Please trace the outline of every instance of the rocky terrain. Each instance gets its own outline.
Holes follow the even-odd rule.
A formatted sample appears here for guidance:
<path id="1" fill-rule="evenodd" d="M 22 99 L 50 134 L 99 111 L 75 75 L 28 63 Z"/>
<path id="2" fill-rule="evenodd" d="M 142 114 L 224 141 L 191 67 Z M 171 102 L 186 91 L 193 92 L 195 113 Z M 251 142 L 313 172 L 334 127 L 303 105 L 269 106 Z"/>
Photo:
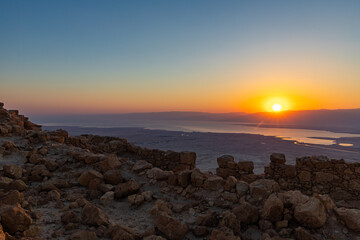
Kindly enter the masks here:
<path id="1" fill-rule="evenodd" d="M 257 240 L 277 240 L 286 239 L 309 240 L 332 239 L 360 239 L 360 163 L 347 163 L 342 160 L 331 160 L 324 157 L 310 157 L 298 158 L 295 166 L 287 165 L 284 154 L 272 154 L 263 174 L 258 175 L 253 173 L 254 166 L 253 162 L 236 162 L 232 156 L 226 155 L 218 158 L 218 167 L 216 173 L 202 172 L 196 168 L 196 154 L 192 152 L 176 152 L 142 148 L 134 145 L 121 138 L 87 135 L 72 137 L 64 130 L 42 131 L 40 126 L 32 123 L 16 111 L 5 110 L 0 102 L 0 239 L 106 239 L 129 240 L 136 239 L 159 240 L 164 239 Z"/>

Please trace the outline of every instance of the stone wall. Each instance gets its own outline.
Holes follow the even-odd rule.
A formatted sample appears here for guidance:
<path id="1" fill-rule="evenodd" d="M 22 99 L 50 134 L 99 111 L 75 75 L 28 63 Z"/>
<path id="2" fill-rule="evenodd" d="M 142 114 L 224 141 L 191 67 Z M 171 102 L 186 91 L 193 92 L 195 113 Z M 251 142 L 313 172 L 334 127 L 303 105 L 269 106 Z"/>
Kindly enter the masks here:
<path id="1" fill-rule="evenodd" d="M 155 149 L 149 149 L 137 146 L 127 142 L 127 140 L 125 139 L 114 137 L 106 137 L 90 135 L 83 135 L 78 137 L 68 137 L 66 140 L 67 143 L 78 147 L 90 149 L 92 151 L 96 153 L 114 153 L 124 155 L 128 154 L 147 161 L 151 163 L 155 167 L 165 170 L 177 171 L 190 170 L 196 167 L 196 152 L 184 152 L 166 151 Z"/>
<path id="2" fill-rule="evenodd" d="M 267 178 L 274 179 L 278 181 L 282 189 L 289 190 L 294 189 L 298 189 L 309 195 L 315 193 L 330 194 L 333 199 L 338 200 L 342 200 L 359 199 L 360 195 L 360 163 L 348 163 L 343 160 L 336 160 L 321 156 L 305 157 L 297 158 L 295 166 L 291 165 L 286 165 L 285 155 L 281 154 L 272 154 L 270 158 L 270 165 L 265 167 L 265 173 Z"/>
<path id="3" fill-rule="evenodd" d="M 33 130 L 37 131 L 41 131 L 41 126 L 33 123 L 29 121 L 27 117 L 22 116 L 24 115 L 19 115 L 19 112 L 16 110 L 8 110 L 4 109 L 4 104 L 0 102 L 0 135 L 3 136 L 9 136 L 18 135 L 25 136 L 28 132 Z"/>
<path id="4" fill-rule="evenodd" d="M 246 181 L 247 182 L 251 182 L 257 179 L 259 176 L 254 174 L 253 172 L 254 166 L 253 162 L 249 161 L 241 161 L 236 163 L 233 156 L 229 155 L 225 155 L 218 158 L 217 157 L 218 166 L 219 166 L 216 170 L 216 174 L 226 180 L 229 176 L 233 176 L 240 180 Z"/>

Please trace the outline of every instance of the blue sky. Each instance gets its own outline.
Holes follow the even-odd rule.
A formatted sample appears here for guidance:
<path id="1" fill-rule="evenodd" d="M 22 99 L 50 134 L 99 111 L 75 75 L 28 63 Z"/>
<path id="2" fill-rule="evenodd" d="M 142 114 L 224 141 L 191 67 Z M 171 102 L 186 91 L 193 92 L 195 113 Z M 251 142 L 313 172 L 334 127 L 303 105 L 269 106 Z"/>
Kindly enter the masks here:
<path id="1" fill-rule="evenodd" d="M 278 94 L 282 94 L 301 81 L 307 86 L 312 83 L 318 92 L 325 83 L 330 82 L 328 92 L 352 96 L 355 87 L 359 87 L 360 41 L 360 1 L 126 1 L 4 1 L 0 1 L 0 82 L 3 87 L 0 91 L 0 100 L 29 112 L 59 107 L 59 111 L 69 112 L 81 109 L 89 111 L 85 104 L 92 101 L 94 93 L 98 94 L 95 100 L 100 101 L 108 112 L 163 110 L 241 111 L 245 102 L 249 101 L 248 91 L 255 95 L 254 88 L 260 85 L 274 84 L 281 87 Z M 360 99 L 353 100 L 354 104 L 348 101 L 335 106 L 333 102 L 320 99 L 315 107 L 336 108 L 360 106 Z M 68 98 L 77 97 L 61 105 L 61 91 Z M 215 103 L 217 90 L 224 101 Z M 21 87 L 33 92 L 35 98 L 24 90 L 16 92 Z M 310 98 L 316 91 L 308 96 L 304 87 L 302 97 Z M 44 92 L 52 93 L 40 98 Z M 194 94 L 200 94 L 201 98 L 195 98 Z M 278 74 L 283 69 L 286 74 Z M 341 81 L 341 87 L 335 83 Z"/>

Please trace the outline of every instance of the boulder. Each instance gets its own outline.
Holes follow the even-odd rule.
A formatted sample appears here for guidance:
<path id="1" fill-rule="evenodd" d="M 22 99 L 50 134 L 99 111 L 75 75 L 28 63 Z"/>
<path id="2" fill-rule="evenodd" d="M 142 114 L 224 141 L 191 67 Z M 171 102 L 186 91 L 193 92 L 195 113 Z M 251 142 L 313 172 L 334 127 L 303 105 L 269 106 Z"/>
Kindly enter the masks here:
<path id="1" fill-rule="evenodd" d="M 219 221 L 218 216 L 216 212 L 209 212 L 198 216 L 196 219 L 196 223 L 201 226 L 214 227 L 216 227 L 219 223 Z"/>
<path id="2" fill-rule="evenodd" d="M 109 184 L 116 185 L 122 182 L 123 180 L 121 170 L 117 169 L 113 169 L 115 170 L 109 170 L 104 173 L 104 181 Z"/>
<path id="3" fill-rule="evenodd" d="M 152 235 L 148 236 L 142 239 L 145 240 L 166 240 L 166 239 L 160 236 L 155 235 Z"/>
<path id="4" fill-rule="evenodd" d="M 198 170 L 197 168 L 193 170 L 191 174 L 191 183 L 193 186 L 200 187 L 202 186 L 206 178 L 203 173 L 201 173 L 199 169 Z"/>
<path id="5" fill-rule="evenodd" d="M 120 168 L 122 164 L 121 163 L 117 157 L 116 155 L 109 155 L 106 160 L 104 160 L 99 163 L 98 164 L 100 168 L 102 173 L 104 173 L 110 170 L 112 170 Z"/>
<path id="6" fill-rule="evenodd" d="M 209 234 L 209 230 L 208 232 L 207 227 L 203 226 L 196 226 L 196 227 L 192 229 L 192 233 L 196 236 L 194 237 L 204 237 L 208 235 Z"/>
<path id="7" fill-rule="evenodd" d="M 325 224 L 326 220 L 326 211 L 324 206 L 319 199 L 315 198 L 316 197 L 311 197 L 307 202 L 300 204 L 297 205 L 294 210 L 294 216 L 297 221 L 302 225 L 309 228 L 317 228 L 321 227 Z"/>
<path id="8" fill-rule="evenodd" d="M 17 206 L 10 206 L 4 205 L 6 206 L 1 207 L 0 212 L 1 219 L 1 223 L 4 228 L 5 231 L 11 234 L 15 234 L 18 231 L 23 231 L 27 230 L 32 223 L 32 219 L 31 218 L 19 205 Z"/>
<path id="9" fill-rule="evenodd" d="M 280 190 L 280 188 L 277 182 L 273 180 L 267 179 L 261 179 L 253 182 L 249 185 L 250 190 L 250 194 L 253 199 L 259 201 L 268 198 L 269 195 L 274 192 L 279 192 Z"/>
<path id="10" fill-rule="evenodd" d="M 250 204 L 246 202 L 243 202 L 238 206 L 234 208 L 233 207 L 233 212 L 236 216 L 238 220 L 240 220 L 241 223 L 248 224 L 257 222 L 259 214 L 257 209 L 256 209 Z"/>
<path id="11" fill-rule="evenodd" d="M 178 184 L 183 187 L 184 187 L 184 188 L 188 186 L 188 185 L 191 181 L 191 177 L 192 171 L 188 170 L 184 170 L 184 171 L 179 172 L 178 177 Z"/>
<path id="12" fill-rule="evenodd" d="M 161 233 L 165 235 L 167 239 L 172 240 L 183 240 L 188 231 L 188 227 L 180 221 L 179 221 L 172 217 L 167 215 L 159 215 L 158 219 L 156 221 L 155 225 Z"/>
<path id="13" fill-rule="evenodd" d="M 61 215 L 61 222 L 65 225 L 67 225 L 69 223 L 78 223 L 80 221 L 77 215 L 74 211 L 70 210 L 71 211 L 68 211 Z"/>
<path id="14" fill-rule="evenodd" d="M 238 181 L 235 186 L 236 192 L 239 198 L 246 195 L 249 189 L 249 184 L 246 182 L 242 181 Z"/>
<path id="15" fill-rule="evenodd" d="M 345 208 L 341 207 L 343 208 L 336 208 L 334 209 L 337 216 L 344 222 L 347 227 L 348 228 L 356 232 L 360 233 L 360 210 L 356 209 L 349 209 Z"/>
<path id="16" fill-rule="evenodd" d="M 93 170 L 91 170 L 82 173 L 78 180 L 79 184 L 86 187 L 89 185 L 90 181 L 97 178 L 99 179 L 103 179 L 103 175 L 97 171 Z"/>
<path id="17" fill-rule="evenodd" d="M 82 215 L 81 219 L 83 224 L 90 226 L 95 226 L 108 225 L 109 223 L 108 218 L 103 212 L 101 209 L 92 204 L 89 203 L 85 205 L 82 211 Z"/>
<path id="18" fill-rule="evenodd" d="M 225 191 L 231 191 L 235 189 L 237 182 L 238 184 L 238 178 L 237 180 L 234 176 L 230 176 L 228 177 L 227 177 L 224 187 Z"/>
<path id="19" fill-rule="evenodd" d="M 135 194 L 128 196 L 128 201 L 131 205 L 135 205 L 137 206 L 141 205 L 144 201 L 144 196 L 141 194 Z"/>
<path id="20" fill-rule="evenodd" d="M 283 202 L 285 206 L 295 208 L 298 204 L 302 204 L 308 201 L 309 199 L 309 197 L 303 194 L 298 190 L 294 190 L 296 191 L 289 191 L 281 193 L 278 194 L 279 199 Z"/>
<path id="21" fill-rule="evenodd" d="M 146 202 L 147 200 L 148 202 L 152 200 L 153 192 L 151 191 L 145 191 L 143 192 L 142 193 L 143 196 Z"/>
<path id="22" fill-rule="evenodd" d="M 239 172 L 246 173 L 253 173 L 254 165 L 255 164 L 251 161 L 242 161 L 237 163 L 237 168 Z"/>
<path id="23" fill-rule="evenodd" d="M 144 160 L 140 160 L 136 161 L 136 162 L 132 168 L 132 171 L 136 172 L 134 173 L 139 173 L 146 170 L 146 169 L 150 169 L 154 166 L 152 164 Z"/>
<path id="24" fill-rule="evenodd" d="M 137 193 L 140 188 L 140 184 L 135 181 L 136 180 L 131 179 L 131 180 L 125 183 L 122 183 L 118 184 L 115 190 L 115 197 L 117 198 L 121 198 L 126 197 L 133 194 Z"/>
<path id="25" fill-rule="evenodd" d="M 0 201 L 1 204 L 10 205 L 15 205 L 19 203 L 19 204 L 23 203 L 24 199 L 24 195 L 18 191 L 16 190 L 12 190 L 8 192 L 3 196 L 1 196 Z"/>
<path id="26" fill-rule="evenodd" d="M 172 211 L 171 208 L 172 208 L 171 204 L 160 199 L 154 203 L 154 204 L 150 212 L 153 215 L 172 215 Z"/>
<path id="27" fill-rule="evenodd" d="M 148 178 L 157 180 L 158 181 L 163 181 L 168 180 L 169 176 L 172 173 L 169 171 L 165 171 L 159 168 L 154 167 L 146 172 Z"/>
<path id="28" fill-rule="evenodd" d="M 4 175 L 10 178 L 19 179 L 22 177 L 23 169 L 19 166 L 12 164 L 8 164 L 3 166 Z"/>
<path id="29" fill-rule="evenodd" d="M 268 220 L 272 222 L 280 221 L 282 219 L 284 206 L 282 201 L 274 194 L 271 194 L 268 199 L 265 201 L 264 206 L 262 210 L 262 218 L 266 220 Z"/>
<path id="30" fill-rule="evenodd" d="M 216 176 L 212 176 L 208 178 L 207 178 L 204 183 L 204 188 L 208 190 L 214 190 L 214 191 L 218 190 L 224 185 L 224 181 L 222 177 Z"/>
<path id="31" fill-rule="evenodd" d="M 113 202 L 114 198 L 114 192 L 112 191 L 108 191 L 110 192 L 106 192 L 100 199 L 100 203 L 105 206 L 109 205 Z"/>
<path id="32" fill-rule="evenodd" d="M 335 208 L 336 206 L 332 199 L 331 199 L 329 195 L 323 194 L 325 195 L 320 194 L 316 194 L 315 197 L 317 198 L 321 201 L 325 208 L 327 212 L 329 212 Z"/>

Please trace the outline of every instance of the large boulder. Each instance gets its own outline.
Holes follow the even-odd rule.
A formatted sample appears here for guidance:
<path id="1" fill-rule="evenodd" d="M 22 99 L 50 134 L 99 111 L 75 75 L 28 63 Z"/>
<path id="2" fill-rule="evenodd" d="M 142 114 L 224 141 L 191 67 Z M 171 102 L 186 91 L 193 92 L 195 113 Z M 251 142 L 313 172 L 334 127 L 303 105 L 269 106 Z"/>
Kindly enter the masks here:
<path id="1" fill-rule="evenodd" d="M 105 215 L 101 209 L 92 204 L 89 203 L 85 205 L 82 211 L 82 215 L 81 219 L 83 224 L 90 226 L 95 226 L 108 225 L 109 223 L 108 217 Z"/>
<path id="2" fill-rule="evenodd" d="M 116 185 L 122 182 L 123 180 L 121 170 L 117 169 L 112 169 L 114 170 L 109 170 L 104 173 L 104 181 L 109 184 Z"/>
<path id="3" fill-rule="evenodd" d="M 316 197 L 311 197 L 307 202 L 300 204 L 297 205 L 294 210 L 294 216 L 297 221 L 302 225 L 309 228 L 317 228 L 321 227 L 325 224 L 326 220 L 326 211 L 324 206 L 319 199 L 315 198 Z"/>
<path id="4" fill-rule="evenodd" d="M 126 197 L 133 194 L 137 193 L 140 188 L 140 184 L 136 182 L 136 181 L 132 179 L 125 183 L 118 184 L 115 190 L 115 197 L 117 198 L 121 198 Z"/>
<path id="5" fill-rule="evenodd" d="M 280 221 L 282 218 L 284 206 L 282 201 L 274 194 L 273 194 L 269 196 L 269 198 L 265 201 L 264 206 L 262 212 L 262 218 L 268 220 L 272 222 Z"/>
<path id="6" fill-rule="evenodd" d="M 8 164 L 3 166 L 4 175 L 10 178 L 19 179 L 22 177 L 23 169 L 19 166 L 12 164 Z"/>
<path id="7" fill-rule="evenodd" d="M 183 240 L 188 231 L 188 227 L 180 221 L 170 216 L 166 215 L 159 215 L 159 216 L 155 224 L 159 231 L 165 235 L 169 240 Z"/>
<path id="8" fill-rule="evenodd" d="M 32 223 L 32 220 L 30 216 L 19 206 L 7 206 L 5 205 L 0 209 L 1 223 L 4 228 L 5 231 L 11 234 L 13 234 L 17 232 L 18 231 L 23 231 L 27 230 Z"/>
<path id="9" fill-rule="evenodd" d="M 253 199 L 257 201 L 260 201 L 264 199 L 268 198 L 269 195 L 274 192 L 279 192 L 280 190 L 279 184 L 276 181 L 268 179 L 261 179 L 251 183 L 249 186 L 250 190 L 250 194 Z"/>
<path id="10" fill-rule="evenodd" d="M 237 192 L 238 197 L 241 197 L 246 195 L 249 189 L 249 184 L 246 182 L 242 181 L 238 181 L 236 184 L 235 188 L 236 190 L 236 194 Z"/>
<path id="11" fill-rule="evenodd" d="M 172 215 L 172 205 L 169 203 L 160 199 L 158 199 L 154 204 L 152 208 L 151 209 L 150 213 L 153 215 Z"/>
<path id="12" fill-rule="evenodd" d="M 219 167 L 222 168 L 227 168 L 229 163 L 234 163 L 234 157 L 230 155 L 224 155 L 222 156 L 217 158 L 217 162 Z"/>
<path id="13" fill-rule="evenodd" d="M 86 187 L 88 186 L 91 180 L 96 179 L 103 179 L 103 175 L 97 171 L 93 170 L 91 170 L 82 173 L 78 180 L 79 184 Z"/>
<path id="14" fill-rule="evenodd" d="M 296 190 L 294 191 L 289 191 L 281 193 L 278 194 L 279 199 L 281 199 L 285 206 L 295 208 L 298 204 L 302 204 L 308 201 L 309 199 L 309 197 L 301 193 L 300 191 Z"/>
<path id="15" fill-rule="evenodd" d="M 345 208 L 341 207 L 343 208 L 335 208 L 335 212 L 340 219 L 345 223 L 348 228 L 354 231 L 359 232 L 360 232 L 360 210 L 356 209 L 349 209 Z"/>

